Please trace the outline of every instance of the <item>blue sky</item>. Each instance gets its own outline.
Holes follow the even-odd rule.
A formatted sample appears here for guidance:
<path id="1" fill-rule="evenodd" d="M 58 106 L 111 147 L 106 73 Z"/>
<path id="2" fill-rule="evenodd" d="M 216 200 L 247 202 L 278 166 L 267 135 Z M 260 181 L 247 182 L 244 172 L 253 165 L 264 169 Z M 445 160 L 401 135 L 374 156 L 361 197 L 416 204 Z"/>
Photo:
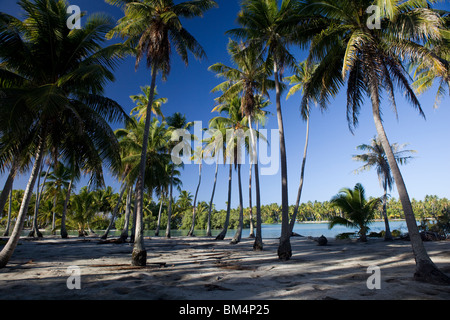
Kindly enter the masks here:
<path id="1" fill-rule="evenodd" d="M 352 187 L 360 181 L 370 196 L 381 196 L 382 192 L 375 172 L 353 173 L 361 164 L 352 160 L 352 155 L 357 154 L 356 145 L 369 142 L 376 133 L 372 115 L 370 101 L 366 99 L 359 118 L 359 125 L 352 135 L 348 129 L 346 118 L 346 103 L 345 90 L 324 111 L 314 110 L 311 115 L 310 140 L 302 198 L 302 202 L 328 200 L 343 187 Z M 397 92 L 398 121 L 392 111 L 386 98 L 382 104 L 385 129 L 391 143 L 409 143 L 408 149 L 418 150 L 415 159 L 401 169 L 410 197 L 420 199 L 429 193 L 449 198 L 450 184 L 450 97 L 443 99 L 438 109 L 433 109 L 435 89 L 418 97 L 426 116 L 426 121 L 404 100 L 402 92 Z M 166 116 L 178 111 L 186 115 L 189 121 L 202 121 L 204 127 L 215 114 L 211 113 L 216 95 L 209 91 L 222 81 L 206 69 L 216 62 L 231 63 L 226 48 L 229 39 L 225 32 L 235 26 L 236 15 L 239 10 L 239 0 L 218 0 L 219 7 L 208 12 L 203 18 L 185 21 L 185 26 L 205 48 L 208 58 L 200 62 L 192 58 L 187 68 L 174 53 L 172 60 L 172 70 L 166 82 L 157 81 L 159 96 L 168 98 L 168 102 L 162 109 Z M 287 101 L 283 95 L 282 104 L 286 141 L 288 168 L 289 203 L 294 204 L 296 198 L 305 137 L 306 124 L 300 119 L 299 110 L 300 95 L 295 95 Z M 143 63 L 135 73 L 134 58 L 129 57 L 115 70 L 116 82 L 107 85 L 105 95 L 119 102 L 128 113 L 134 106 L 129 96 L 140 92 L 140 87 L 150 83 L 150 73 Z M 281 203 L 281 179 L 279 171 L 277 175 L 260 177 L 262 204 Z M 89 15 L 96 12 L 105 12 L 117 19 L 122 16 L 122 12 L 100 0 L 71 0 L 70 4 L 77 5 Z M 210 201 L 215 165 L 204 165 L 198 200 Z M 224 208 L 227 197 L 227 167 L 220 165 L 218 183 L 214 202 L 219 210 Z M 185 165 L 182 175 L 183 187 L 194 195 L 198 179 L 198 165 Z M 20 9 L 14 0 L 1 0 L 0 10 L 20 18 Z M 244 206 L 248 206 L 248 165 L 243 165 L 242 171 Z M 267 123 L 266 129 L 277 129 L 274 103 L 267 108 L 272 113 Z M 238 207 L 237 175 L 234 171 L 232 206 Z M 16 178 L 14 188 L 25 188 L 28 175 Z M 118 192 L 119 184 L 107 173 L 105 182 Z M 306 57 L 306 53 L 293 49 L 299 62 Z M 438 8 L 450 10 L 449 2 L 442 2 Z M 397 198 L 398 194 L 395 188 L 390 195 Z M 5 173 L 0 179 L 2 187 L 6 178 Z M 270 98 L 275 100 L 275 92 L 270 92 Z"/>

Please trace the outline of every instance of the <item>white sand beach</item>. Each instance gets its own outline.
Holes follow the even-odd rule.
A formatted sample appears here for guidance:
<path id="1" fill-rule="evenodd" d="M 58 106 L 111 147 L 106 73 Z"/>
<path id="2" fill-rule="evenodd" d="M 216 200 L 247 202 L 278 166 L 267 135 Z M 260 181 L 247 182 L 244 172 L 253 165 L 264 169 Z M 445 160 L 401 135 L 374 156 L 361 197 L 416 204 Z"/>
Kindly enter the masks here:
<path id="1" fill-rule="evenodd" d="M 0 271 L 0 299 L 78 299 L 101 300 L 105 299 L 222 300 L 275 300 L 378 299 L 382 300 L 403 299 L 450 299 L 450 287 L 430 284 L 413 281 L 413 274 L 415 265 L 409 241 L 385 242 L 379 239 L 370 239 L 368 243 L 330 239 L 327 246 L 319 246 L 311 239 L 296 236 L 291 239 L 293 255 L 290 261 L 282 262 L 277 259 L 278 239 L 264 239 L 264 251 L 255 253 L 252 249 L 253 240 L 245 239 L 237 245 L 229 245 L 229 239 L 222 241 L 200 237 L 180 237 L 169 239 L 153 237 L 145 241 L 149 264 L 145 267 L 130 267 L 132 246 L 128 244 L 99 244 L 99 238 L 71 238 L 47 237 L 41 240 L 22 238 L 9 264 Z M 438 267 L 450 275 L 450 241 L 424 242 L 429 254 Z M 367 279 L 372 275 L 366 271 L 369 266 L 379 266 L 381 273 L 381 289 L 371 289 L 367 288 Z M 68 290 L 67 283 L 69 266 L 79 266 L 81 289 Z"/>

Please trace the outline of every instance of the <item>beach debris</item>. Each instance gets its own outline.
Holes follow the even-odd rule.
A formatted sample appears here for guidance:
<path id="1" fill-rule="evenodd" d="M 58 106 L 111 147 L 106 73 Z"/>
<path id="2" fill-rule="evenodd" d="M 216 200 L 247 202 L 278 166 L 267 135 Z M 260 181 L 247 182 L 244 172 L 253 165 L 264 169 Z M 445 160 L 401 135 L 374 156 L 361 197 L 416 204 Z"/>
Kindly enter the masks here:
<path id="1" fill-rule="evenodd" d="M 328 241 L 326 237 L 322 235 L 321 236 L 317 238 L 313 238 L 315 239 L 313 240 L 317 242 L 319 246 L 323 246 L 327 245 Z"/>

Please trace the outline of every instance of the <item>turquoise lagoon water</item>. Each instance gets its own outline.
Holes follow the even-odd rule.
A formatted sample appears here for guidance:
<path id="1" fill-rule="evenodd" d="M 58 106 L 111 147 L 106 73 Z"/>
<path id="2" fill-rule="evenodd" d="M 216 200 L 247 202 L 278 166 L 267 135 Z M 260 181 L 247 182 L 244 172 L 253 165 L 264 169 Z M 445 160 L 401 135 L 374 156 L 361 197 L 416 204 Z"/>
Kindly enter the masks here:
<path id="1" fill-rule="evenodd" d="M 338 234 L 346 232 L 356 232 L 359 230 L 349 228 L 342 226 L 336 226 L 329 230 L 327 222 L 319 222 L 317 223 L 295 223 L 294 232 L 303 236 L 319 237 L 323 235 L 328 238 L 333 238 Z M 267 239 L 272 238 L 278 238 L 281 233 L 281 224 L 263 224 L 262 229 L 262 237 Z M 407 232 L 406 222 L 403 220 L 398 220 L 394 221 L 390 221 L 389 223 L 391 231 L 395 229 L 399 230 L 403 233 Z M 385 229 L 384 222 L 382 221 L 376 221 L 370 225 L 370 231 L 379 232 Z M 171 235 L 175 237 L 178 236 L 186 236 L 188 231 L 189 230 L 172 230 Z M 206 236 L 206 230 L 195 230 L 195 236 Z M 237 230 L 229 229 L 226 237 L 231 239 Z M 249 228 L 243 229 L 242 236 L 244 238 L 249 236 L 250 230 Z M 120 231 L 118 230 L 112 230 L 109 236 L 120 236 Z M 145 231 L 145 236 L 154 236 L 154 230 Z M 79 234 L 75 231 L 69 231 L 69 236 L 76 236 Z M 215 236 L 219 234 L 221 230 L 212 230 L 212 235 Z M 24 230 L 22 233 L 23 236 L 27 236 L 30 230 Z M 165 236 L 165 228 L 160 231 L 161 236 Z M 95 230 L 99 235 L 103 234 L 104 230 Z M 42 235 L 50 235 L 50 231 L 44 231 Z M 57 235 L 59 235 L 59 231 L 57 231 Z"/>

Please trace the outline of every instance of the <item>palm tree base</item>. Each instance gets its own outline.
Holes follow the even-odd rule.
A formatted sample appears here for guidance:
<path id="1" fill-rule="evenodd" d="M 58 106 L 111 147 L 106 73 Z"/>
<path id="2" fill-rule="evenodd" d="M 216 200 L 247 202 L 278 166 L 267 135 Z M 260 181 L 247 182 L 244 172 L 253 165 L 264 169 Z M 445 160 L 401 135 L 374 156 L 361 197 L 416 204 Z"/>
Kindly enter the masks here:
<path id="1" fill-rule="evenodd" d="M 289 238 L 283 240 L 281 237 L 280 242 L 278 249 L 278 255 L 279 259 L 283 261 L 287 261 L 291 258 L 292 254 L 292 251 L 290 242 Z"/>
<path id="2" fill-rule="evenodd" d="M 146 266 L 147 251 L 145 250 L 139 250 L 133 249 L 132 256 L 131 266 Z"/>
<path id="3" fill-rule="evenodd" d="M 441 285 L 450 285 L 450 277 L 445 274 L 440 270 L 436 266 L 432 261 L 424 260 L 419 260 L 416 264 L 416 271 L 413 278 L 417 281 Z"/>
<path id="4" fill-rule="evenodd" d="M 259 237 L 255 237 L 255 240 L 253 246 L 253 250 L 256 251 L 263 251 L 263 243 L 261 238 Z"/>

